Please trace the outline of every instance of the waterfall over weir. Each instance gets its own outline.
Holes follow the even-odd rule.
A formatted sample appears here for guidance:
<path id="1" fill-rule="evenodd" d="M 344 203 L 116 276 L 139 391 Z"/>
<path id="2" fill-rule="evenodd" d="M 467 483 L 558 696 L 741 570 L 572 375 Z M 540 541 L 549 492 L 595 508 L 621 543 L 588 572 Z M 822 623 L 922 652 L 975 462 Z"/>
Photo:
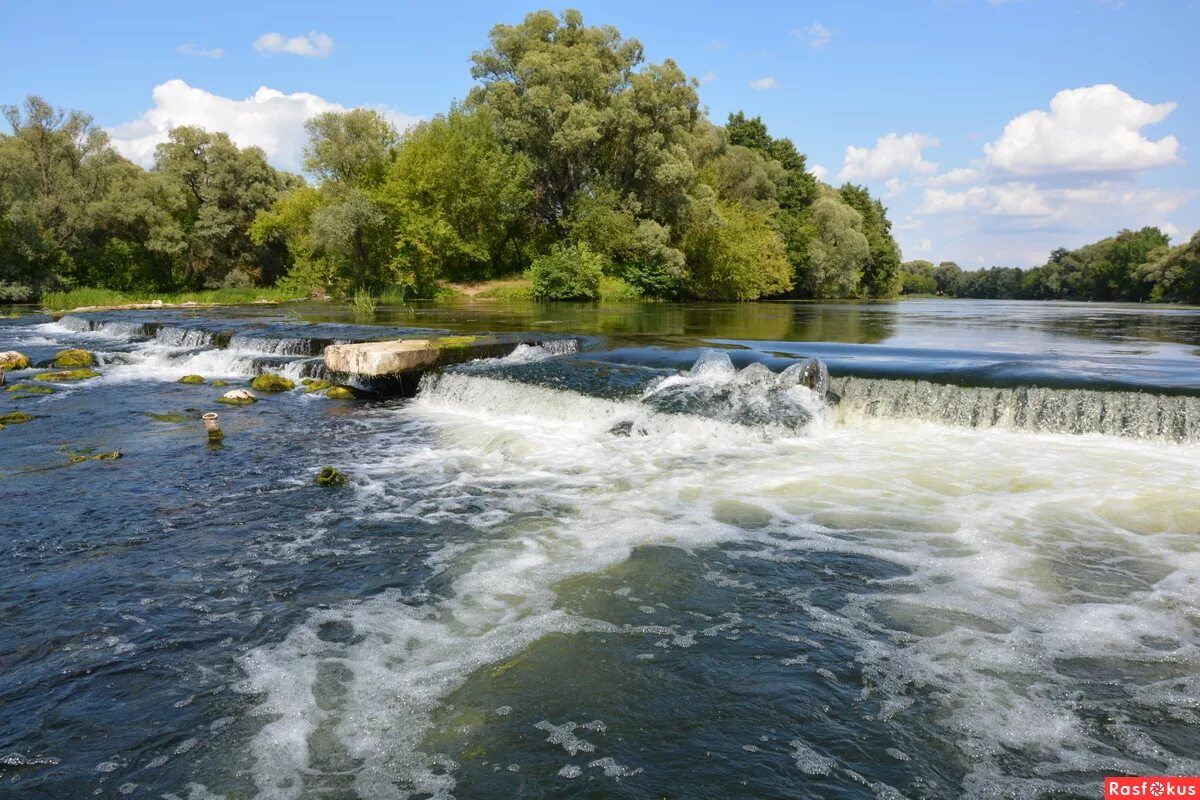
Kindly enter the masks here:
<path id="1" fill-rule="evenodd" d="M 845 377 L 832 380 L 832 390 L 842 397 L 836 413 L 841 423 L 855 426 L 869 419 L 912 419 L 970 428 L 998 428 L 1017 431 L 1080 434 L 1094 433 L 1135 438 L 1158 438 L 1180 442 L 1200 442 L 1200 398 L 1136 392 L 1028 387 L 996 388 L 936 384 L 932 382 Z"/>

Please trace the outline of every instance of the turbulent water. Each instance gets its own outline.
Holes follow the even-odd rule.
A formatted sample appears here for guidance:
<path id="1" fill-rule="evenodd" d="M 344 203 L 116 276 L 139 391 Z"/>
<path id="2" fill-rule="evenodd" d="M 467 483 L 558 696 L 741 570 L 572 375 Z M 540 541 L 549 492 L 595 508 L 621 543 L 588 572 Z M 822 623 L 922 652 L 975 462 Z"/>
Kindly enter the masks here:
<path id="1" fill-rule="evenodd" d="M 1200 461 L 1197 456 L 1199 372 L 1147 386 L 1070 386 L 1001 385 L 888 378 L 835 361 L 828 399 L 801 384 L 791 364 L 830 345 L 773 339 L 757 349 L 704 339 L 642 345 L 628 339 L 535 349 L 426 376 L 415 399 L 343 403 L 293 391 L 223 414 L 225 447 L 208 450 L 196 417 L 223 390 L 174 382 L 188 372 L 238 382 L 266 368 L 296 377 L 319 374 L 323 344 L 456 326 L 418 315 L 391 329 L 262 318 L 152 319 L 29 318 L 0 322 L 0 344 L 43 359 L 69 344 L 97 350 L 102 378 L 9 404 L 38 418 L 0 431 L 5 557 L 0 577 L 0 788 L 12 797 L 319 798 L 541 797 L 1096 798 L 1104 774 L 1200 774 Z M 122 460 L 63 465 L 62 451 L 122 449 Z M 312 475 L 327 462 L 352 476 L 344 489 L 312 487 Z M 181 412 L 182 425 L 148 415 Z"/>

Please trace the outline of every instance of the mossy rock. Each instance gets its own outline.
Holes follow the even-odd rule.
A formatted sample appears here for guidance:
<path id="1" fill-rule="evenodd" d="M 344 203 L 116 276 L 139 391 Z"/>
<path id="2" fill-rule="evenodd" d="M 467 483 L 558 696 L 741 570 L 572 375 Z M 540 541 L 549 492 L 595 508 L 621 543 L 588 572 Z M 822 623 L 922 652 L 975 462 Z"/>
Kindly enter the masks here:
<path id="1" fill-rule="evenodd" d="M 110 451 L 93 454 L 89 452 L 78 453 L 67 450 L 65 452 L 68 464 L 74 464 L 89 461 L 105 461 L 122 459 L 123 455 L 122 451 Z"/>
<path id="2" fill-rule="evenodd" d="M 149 416 L 156 421 L 160 422 L 177 424 L 189 422 L 192 418 L 185 414 L 173 413 L 155 414 L 157 413 L 148 413 Z"/>
<path id="3" fill-rule="evenodd" d="M 5 389 L 7 392 L 16 393 L 21 393 L 25 395 L 34 395 L 32 394 L 45 395 L 54 394 L 57 390 L 52 387 L 22 382 L 11 385 Z"/>
<path id="4" fill-rule="evenodd" d="M 343 473 L 331 466 L 325 466 L 315 478 L 315 484 L 319 486 L 340 486 L 345 485 L 348 481 L 348 477 Z"/>
<path id="5" fill-rule="evenodd" d="M 30 368 L 31 362 L 29 358 L 23 354 L 17 351 L 8 351 L 4 352 L 0 352 L 0 369 L 11 371 L 26 369 Z"/>
<path id="6" fill-rule="evenodd" d="M 55 355 L 53 362 L 55 367 L 68 369 L 72 368 L 89 367 L 94 366 L 96 362 L 95 356 L 89 351 L 76 348 L 61 351 Z"/>
<path id="7" fill-rule="evenodd" d="M 214 387 L 224 387 L 230 385 L 228 381 L 220 380 L 219 379 L 213 381 L 211 385 Z"/>
<path id="8" fill-rule="evenodd" d="M 277 393 L 291 390 L 295 388 L 295 383 L 289 379 L 273 373 L 265 373 L 254 378 L 250 383 L 250 387 L 258 391 L 273 393 Z"/>
<path id="9" fill-rule="evenodd" d="M 443 337 L 431 340 L 431 344 L 438 349 L 456 349 L 468 346 L 476 342 L 481 337 L 475 336 L 454 336 L 450 337 Z"/>
<path id="10" fill-rule="evenodd" d="M 304 382 L 306 393 L 321 392 L 332 388 L 336 385 L 332 381 L 321 379 L 305 379 Z"/>
<path id="11" fill-rule="evenodd" d="M 224 404 L 238 406 L 250 405 L 257 402 L 258 398 L 250 391 L 243 389 L 236 389 L 226 393 L 216 401 Z"/>
<path id="12" fill-rule="evenodd" d="M 305 386 L 309 386 L 317 380 L 312 378 L 307 377 L 301 378 L 301 384 Z"/>
<path id="13" fill-rule="evenodd" d="M 325 396 L 331 399 L 348 400 L 356 399 L 357 396 L 353 389 L 345 386 L 337 385 L 330 388 L 325 392 Z"/>
<path id="14" fill-rule="evenodd" d="M 190 375 L 186 375 L 179 379 L 179 384 L 200 385 L 205 383 L 205 379 L 201 376 L 192 374 Z"/>
<path id="15" fill-rule="evenodd" d="M 34 380 L 48 382 L 63 382 L 84 380 L 99 377 L 100 373 L 90 369 L 84 368 L 77 369 L 44 373 L 34 376 Z"/>
<path id="16" fill-rule="evenodd" d="M 6 414 L 0 415 L 0 426 L 6 425 L 19 424 L 31 421 L 35 418 L 28 414 L 21 412 L 11 412 Z"/>

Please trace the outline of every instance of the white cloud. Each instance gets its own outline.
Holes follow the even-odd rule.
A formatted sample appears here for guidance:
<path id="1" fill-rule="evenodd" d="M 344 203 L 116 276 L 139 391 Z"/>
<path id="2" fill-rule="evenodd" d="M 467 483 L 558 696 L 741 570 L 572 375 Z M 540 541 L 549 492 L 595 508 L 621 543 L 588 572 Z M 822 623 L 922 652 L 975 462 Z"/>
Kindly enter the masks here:
<path id="1" fill-rule="evenodd" d="M 779 84 L 776 78 L 769 76 L 750 81 L 749 85 L 752 89 L 759 90 L 768 90 L 777 88 Z"/>
<path id="2" fill-rule="evenodd" d="M 923 253 L 929 253 L 932 249 L 932 244 L 931 240 L 927 238 L 922 238 L 919 242 L 916 249 Z"/>
<path id="3" fill-rule="evenodd" d="M 700 84 L 704 84 L 709 83 L 716 80 L 718 76 L 715 71 L 709 70 L 702 75 L 699 79 Z"/>
<path id="4" fill-rule="evenodd" d="M 895 197 L 902 193 L 908 187 L 903 180 L 894 177 L 889 179 L 885 183 L 886 191 L 883 195 L 884 199 L 890 199 Z"/>
<path id="5" fill-rule="evenodd" d="M 996 170 L 1023 176 L 1033 176 L 1069 173 L 1129 173 L 1179 163 L 1179 142 L 1173 135 L 1151 141 L 1139 129 L 1163 121 L 1177 107 L 1175 102 L 1152 104 L 1137 100 L 1111 83 L 1061 91 L 1051 100 L 1049 111 L 1030 111 L 1009 121 L 999 139 L 984 147 L 988 164 Z"/>
<path id="6" fill-rule="evenodd" d="M 819 180 L 824 180 L 829 172 L 826 167 L 820 164 L 811 164 L 808 169 L 808 170 L 813 176 Z"/>
<path id="7" fill-rule="evenodd" d="M 818 49 L 828 45 L 833 36 L 833 32 L 827 27 L 819 22 L 815 22 L 803 28 L 794 29 L 790 32 L 792 36 L 801 40 L 810 47 L 814 49 Z"/>
<path id="8" fill-rule="evenodd" d="M 183 125 L 199 126 L 208 130 L 226 132 L 240 147 L 255 146 L 262 148 L 273 165 L 294 171 L 300 169 L 305 138 L 304 122 L 311 117 L 327 111 L 346 111 L 346 107 L 313 94 L 300 92 L 288 94 L 262 86 L 252 96 L 240 100 L 216 95 L 177 79 L 157 85 L 153 91 L 153 106 L 138 118 L 107 130 L 116 149 L 130 159 L 145 166 L 152 166 L 155 147 L 166 140 L 169 129 Z M 399 130 L 408 127 L 419 119 L 384 107 L 377 107 Z"/>
<path id="9" fill-rule="evenodd" d="M 936 187 L 969 184 L 978 180 L 982 176 L 978 169 L 971 168 L 954 168 L 943 174 L 931 177 L 925 181 L 925 186 Z"/>
<path id="10" fill-rule="evenodd" d="M 273 32 L 264 34 L 254 41 L 253 46 L 258 51 L 276 54 L 284 53 L 307 57 L 325 57 L 331 53 L 334 45 L 332 38 L 325 34 L 314 31 L 304 36 L 286 37 L 281 34 Z"/>
<path id="11" fill-rule="evenodd" d="M 896 134 L 889 133 L 878 139 L 874 147 L 860 148 L 852 145 L 847 147 L 843 166 L 838 176 L 838 180 L 878 180 L 902 174 L 926 174 L 936 172 L 937 165 L 923 159 L 922 148 L 940 145 L 939 139 L 919 133 Z"/>
<path id="12" fill-rule="evenodd" d="M 1173 242 L 1178 243 L 1179 239 L 1180 229 L 1175 225 L 1169 222 L 1160 223 L 1157 227 L 1171 238 Z"/>
<path id="13" fill-rule="evenodd" d="M 1030 182 L 1010 181 L 988 186 L 977 186 L 961 191 L 949 191 L 938 188 L 925 188 L 921 204 L 913 212 L 919 215 L 941 215 L 974 212 L 995 216 L 1034 218 L 1043 222 L 1068 222 L 1083 225 L 1095 217 L 1097 209 L 1128 215 L 1133 208 L 1159 215 L 1172 213 L 1200 194 L 1196 191 L 1136 187 L 1126 184 L 1106 182 L 1083 188 L 1043 189 Z"/>
<path id="14" fill-rule="evenodd" d="M 224 53 L 222 48 L 205 49 L 191 43 L 180 44 L 176 49 L 176 52 L 188 56 L 203 57 L 217 59 L 223 57 Z"/>

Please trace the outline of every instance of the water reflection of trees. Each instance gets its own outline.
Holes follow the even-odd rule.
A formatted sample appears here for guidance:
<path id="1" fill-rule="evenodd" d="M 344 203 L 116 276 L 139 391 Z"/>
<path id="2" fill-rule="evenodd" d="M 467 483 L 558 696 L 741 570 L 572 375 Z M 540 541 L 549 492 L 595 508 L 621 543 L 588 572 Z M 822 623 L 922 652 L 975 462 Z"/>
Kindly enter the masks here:
<path id="1" fill-rule="evenodd" d="M 896 307 L 886 304 L 828 304 L 773 302 L 751 303 L 639 303 L 614 305 L 513 302 L 433 304 L 423 303 L 379 308 L 373 321 L 378 324 L 436 328 L 443 327 L 465 331 L 540 331 L 614 336 L 730 339 L 777 341 L 821 341 L 865 344 L 882 342 L 895 335 L 897 322 Z M 309 321 L 350 322 L 349 309 L 326 306 L 303 315 Z"/>

